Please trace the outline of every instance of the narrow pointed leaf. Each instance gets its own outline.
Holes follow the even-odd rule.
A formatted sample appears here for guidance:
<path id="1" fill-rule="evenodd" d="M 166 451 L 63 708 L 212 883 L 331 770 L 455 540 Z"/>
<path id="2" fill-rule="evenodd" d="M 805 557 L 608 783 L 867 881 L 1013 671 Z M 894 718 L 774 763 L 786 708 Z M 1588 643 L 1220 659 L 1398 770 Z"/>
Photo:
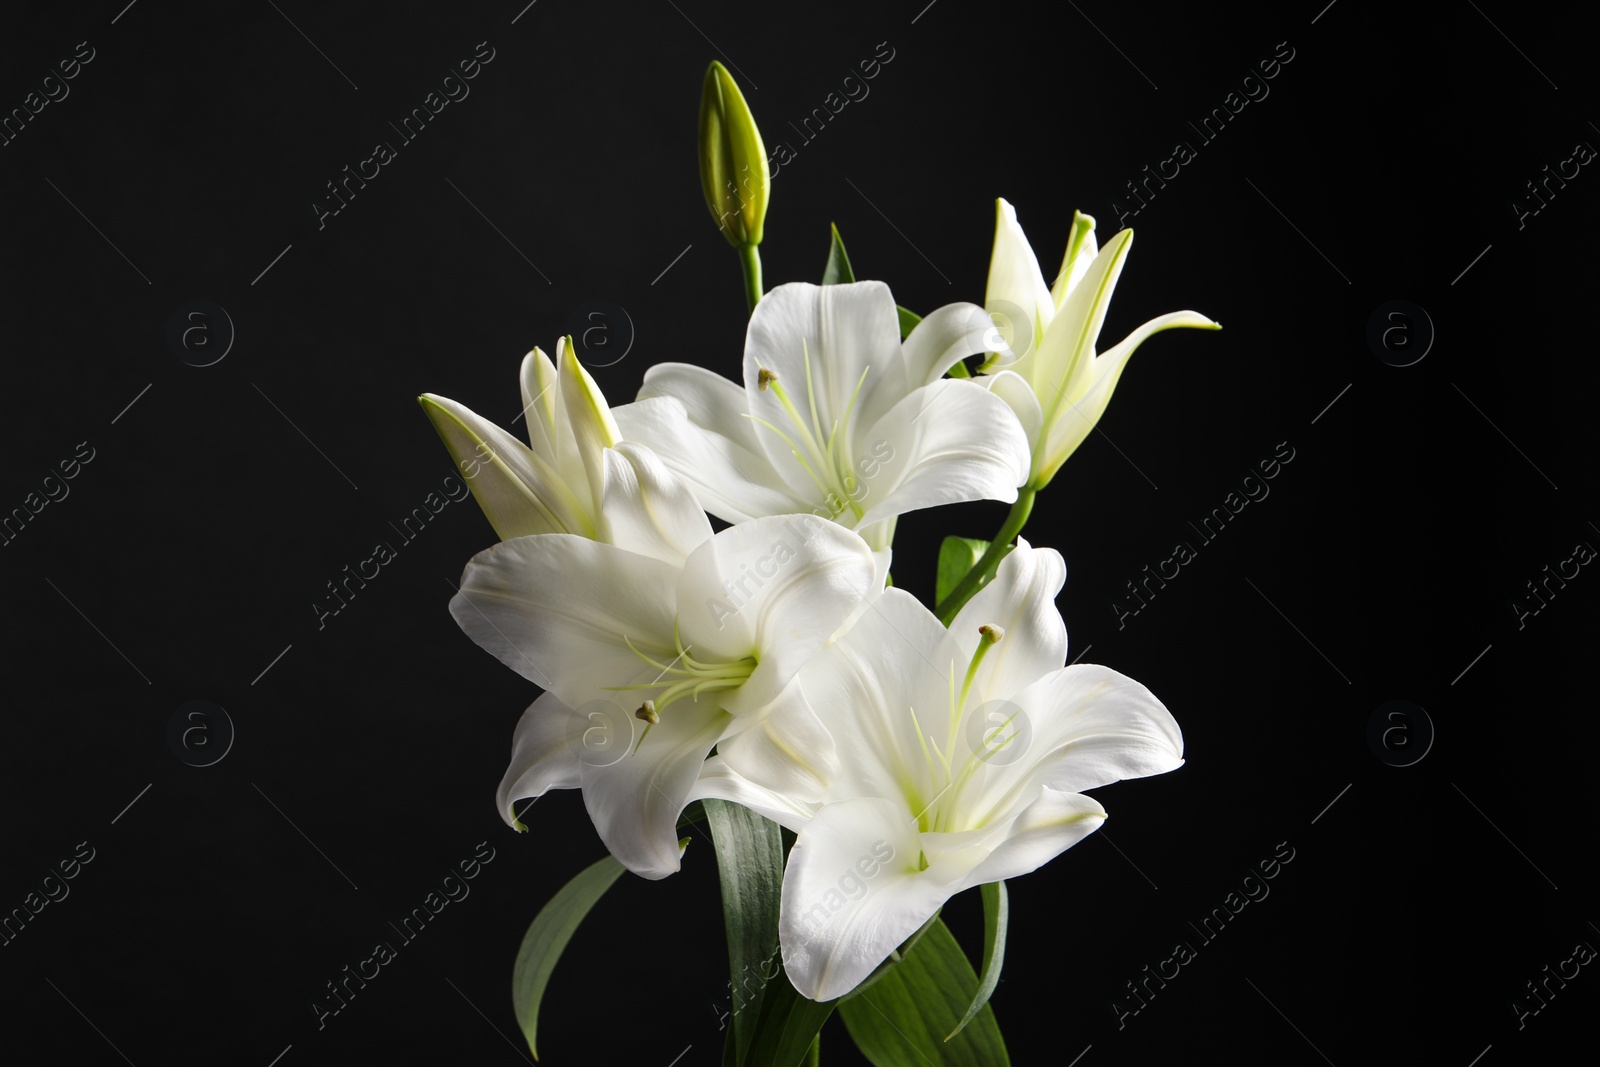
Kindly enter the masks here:
<path id="1" fill-rule="evenodd" d="M 903 341 L 921 320 L 921 316 L 897 304 L 896 308 L 901 338 Z"/>
<path id="2" fill-rule="evenodd" d="M 822 280 L 822 285 L 850 283 L 856 281 L 837 226 L 830 224 L 831 234 L 831 241 L 829 253 Z"/>
<path id="3" fill-rule="evenodd" d="M 806 1061 L 818 1033 L 839 1002 L 835 1001 L 817 1002 L 805 998 L 795 990 L 787 975 L 780 971 L 765 988 L 751 1044 L 744 1059 L 739 1061 L 740 1067 L 797 1067 Z"/>
<path id="4" fill-rule="evenodd" d="M 943 540 L 938 558 L 935 603 L 943 602 L 978 562 L 989 546 L 988 541 L 960 537 L 951 535 Z"/>
<path id="5" fill-rule="evenodd" d="M 1003 881 L 982 884 L 980 888 L 984 909 L 984 952 L 977 994 L 961 1021 L 945 1040 L 953 1039 L 974 1019 L 988 1002 L 998 984 L 1004 957 L 1009 908 L 1007 892 Z"/>
<path id="6" fill-rule="evenodd" d="M 515 961 L 512 986 L 514 1010 L 534 1058 L 538 1058 L 536 1039 L 539 1007 L 557 961 L 575 932 L 592 907 L 627 868 L 608 854 L 571 879 L 541 910 L 527 930 Z"/>
<path id="7" fill-rule="evenodd" d="M 710 798 L 703 802 L 716 850 L 729 955 L 732 1039 L 738 1063 L 749 1048 L 767 987 L 780 980 L 778 926 L 784 857 L 779 825 L 742 806 Z"/>
<path id="8" fill-rule="evenodd" d="M 861 994 L 840 1001 L 839 1011 L 856 1046 L 875 1067 L 1009 1067 L 1010 1061 L 991 1006 L 984 1004 L 968 1026 L 947 1042 L 944 1037 L 955 1029 L 979 988 L 979 979 L 942 920 L 934 924 L 901 962 Z"/>

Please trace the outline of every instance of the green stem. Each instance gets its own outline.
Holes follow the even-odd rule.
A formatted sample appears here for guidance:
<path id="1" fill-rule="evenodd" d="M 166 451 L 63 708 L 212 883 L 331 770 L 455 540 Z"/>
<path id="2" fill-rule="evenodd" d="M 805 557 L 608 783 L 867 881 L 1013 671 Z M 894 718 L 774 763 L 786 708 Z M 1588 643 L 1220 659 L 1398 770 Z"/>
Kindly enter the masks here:
<path id="1" fill-rule="evenodd" d="M 805 1067 L 819 1067 L 820 1063 L 820 1031 L 814 1038 L 806 1056 L 805 1063 Z"/>
<path id="2" fill-rule="evenodd" d="M 1003 525 L 980 559 L 956 587 L 937 608 L 936 614 L 947 627 L 967 601 L 992 577 L 1000 562 L 1025 524 L 1031 512 L 1037 492 L 1032 486 L 1022 488 Z"/>
<path id="3" fill-rule="evenodd" d="M 762 282 L 762 270 L 759 252 L 757 244 L 745 244 L 740 247 L 740 253 L 743 270 L 748 307 L 752 312 L 764 293 Z"/>

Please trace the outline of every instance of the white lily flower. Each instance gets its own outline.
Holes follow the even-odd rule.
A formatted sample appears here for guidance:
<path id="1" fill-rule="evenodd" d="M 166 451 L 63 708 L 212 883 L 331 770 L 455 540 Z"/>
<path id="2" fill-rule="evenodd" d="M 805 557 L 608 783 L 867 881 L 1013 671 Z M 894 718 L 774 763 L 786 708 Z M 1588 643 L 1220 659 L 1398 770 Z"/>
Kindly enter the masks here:
<path id="1" fill-rule="evenodd" d="M 623 440 L 608 405 L 595 382 L 577 360 L 567 337 L 558 340 L 555 363 L 537 346 L 525 356 L 521 368 L 521 390 L 530 446 L 455 401 L 429 393 L 418 399 L 464 475 L 478 503 L 502 540 L 541 533 L 568 533 L 623 546 L 671 562 L 681 562 L 694 547 L 711 535 L 710 527 L 697 501 L 647 449 Z"/>
<path id="2" fill-rule="evenodd" d="M 1117 282 L 1132 242 L 1133 230 L 1122 229 L 1098 252 L 1092 217 L 1076 211 L 1062 266 L 1053 287 L 1047 287 L 1036 258 L 1008 202 L 998 199 L 996 230 L 985 301 L 987 311 L 994 316 L 1005 345 L 981 370 L 981 380 L 1010 405 L 1025 428 L 1033 453 L 1028 485 L 1042 489 L 1070 455 L 1086 439 L 1104 413 L 1123 368 L 1137 347 L 1152 334 L 1177 327 L 1220 329 L 1220 325 L 1195 311 L 1164 314 L 1142 325 L 1115 346 L 1097 355 L 1095 348 Z"/>
<path id="3" fill-rule="evenodd" d="M 479 645 L 548 691 L 526 711 L 515 733 L 513 759 L 498 792 L 502 818 L 519 829 L 511 804 L 554 788 L 580 788 L 593 822 L 611 854 L 637 874 L 658 879 L 679 869 L 676 823 L 708 753 L 717 743 L 732 765 L 751 770 L 778 760 L 764 750 L 777 741 L 759 727 L 761 715 L 810 655 L 832 637 L 882 585 L 872 552 L 858 535 L 818 516 L 790 515 L 746 522 L 705 539 L 679 563 L 571 534 L 541 534 L 512 538 L 478 554 L 469 564 L 450 608 L 458 623 Z"/>
<path id="4" fill-rule="evenodd" d="M 930 313 L 901 343 L 894 298 L 882 282 L 866 281 L 828 286 L 794 283 L 777 286 L 756 305 L 749 324 L 743 366 L 743 387 L 695 365 L 667 363 L 648 370 L 637 403 L 616 408 L 616 419 L 628 438 L 649 444 L 691 486 L 707 511 L 729 522 L 793 513 L 817 514 L 861 533 L 874 549 L 887 549 L 899 514 L 942 504 L 981 499 L 1014 501 L 1029 469 L 1029 443 L 1008 406 L 974 382 L 941 377 L 959 358 L 991 348 L 995 326 L 975 304 L 953 304 Z"/>
<path id="5" fill-rule="evenodd" d="M 910 595 L 889 588 L 844 636 L 812 658 L 773 709 L 766 725 L 798 742 L 789 747 L 805 756 L 795 772 L 776 785 L 718 756 L 709 761 L 695 794 L 740 802 L 798 832 L 781 889 L 780 941 L 785 969 L 802 995 L 829 1000 L 852 990 L 958 891 L 1033 871 L 1101 826 L 1107 815 L 1083 790 L 1172 770 L 1182 765 L 1182 735 L 1171 715 L 1144 686 L 1103 666 L 1065 666 L 1066 632 L 1053 601 L 1066 573 L 1059 553 L 1018 543 L 991 582 L 968 602 L 948 630 Z"/>

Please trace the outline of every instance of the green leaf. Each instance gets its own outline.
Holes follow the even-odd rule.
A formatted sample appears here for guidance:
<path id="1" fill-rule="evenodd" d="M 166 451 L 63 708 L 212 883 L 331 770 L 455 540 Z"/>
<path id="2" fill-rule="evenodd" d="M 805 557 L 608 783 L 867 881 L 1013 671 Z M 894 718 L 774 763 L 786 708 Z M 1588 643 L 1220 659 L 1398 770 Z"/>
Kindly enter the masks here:
<path id="1" fill-rule="evenodd" d="M 963 361 L 957 361 L 948 370 L 948 375 L 953 378 L 970 378 L 972 375 Z"/>
<path id="2" fill-rule="evenodd" d="M 902 306 L 896 305 L 901 339 L 904 340 L 921 320 L 920 316 Z"/>
<path id="3" fill-rule="evenodd" d="M 962 1020 L 946 1039 L 954 1038 L 976 1017 L 989 1000 L 998 984 L 1004 957 L 1009 908 L 1007 892 L 1003 881 L 982 884 L 980 890 L 984 908 L 984 948 L 982 968 L 977 993 Z"/>
<path id="4" fill-rule="evenodd" d="M 817 1002 L 805 998 L 796 991 L 785 973 L 780 971 L 765 988 L 751 1044 L 745 1058 L 739 1062 L 744 1067 L 798 1067 L 809 1054 L 822 1026 L 834 1010 L 838 1001 Z"/>
<path id="5" fill-rule="evenodd" d="M 935 923 L 903 959 L 869 988 L 840 1002 L 839 1011 L 856 1046 L 875 1067 L 1008 1067 L 1010 1061 L 991 1006 L 984 1004 L 969 1025 L 948 1042 L 945 1038 L 957 1025 L 980 987 L 978 977 L 943 921 Z"/>
<path id="6" fill-rule="evenodd" d="M 943 540 L 938 558 L 935 603 L 943 602 L 979 561 L 990 544 L 986 541 L 960 537 L 951 535 Z"/>
<path id="7" fill-rule="evenodd" d="M 758 1020 L 764 993 L 780 972 L 778 926 L 783 870 L 784 851 L 779 825 L 743 807 L 726 801 L 711 799 L 703 803 L 716 850 L 729 955 L 730 993 L 733 1026 L 730 1035 L 736 1062 L 744 1062 Z"/>
<path id="8" fill-rule="evenodd" d="M 830 223 L 831 235 L 830 249 L 822 280 L 823 285 L 850 283 L 856 281 L 839 232 L 836 225 Z"/>
<path id="9" fill-rule="evenodd" d="M 539 1007 L 557 961 L 575 932 L 592 907 L 609 889 L 626 868 L 608 854 L 574 877 L 546 903 L 527 930 L 515 960 L 512 987 L 515 1014 L 535 1059 L 538 1058 L 536 1038 Z"/>

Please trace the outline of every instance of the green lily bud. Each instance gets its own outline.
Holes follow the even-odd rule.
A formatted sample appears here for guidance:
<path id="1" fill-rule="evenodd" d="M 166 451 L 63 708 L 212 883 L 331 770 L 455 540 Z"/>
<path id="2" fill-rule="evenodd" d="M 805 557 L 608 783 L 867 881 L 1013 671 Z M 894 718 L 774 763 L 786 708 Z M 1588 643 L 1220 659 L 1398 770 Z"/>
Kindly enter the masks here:
<path id="1" fill-rule="evenodd" d="M 747 104 L 732 76 L 718 61 L 711 62 L 703 83 L 699 129 L 699 160 L 703 189 L 709 209 L 725 237 L 736 248 L 754 247 L 762 241 L 764 220 L 768 203 L 770 174 L 762 138 Z"/>

